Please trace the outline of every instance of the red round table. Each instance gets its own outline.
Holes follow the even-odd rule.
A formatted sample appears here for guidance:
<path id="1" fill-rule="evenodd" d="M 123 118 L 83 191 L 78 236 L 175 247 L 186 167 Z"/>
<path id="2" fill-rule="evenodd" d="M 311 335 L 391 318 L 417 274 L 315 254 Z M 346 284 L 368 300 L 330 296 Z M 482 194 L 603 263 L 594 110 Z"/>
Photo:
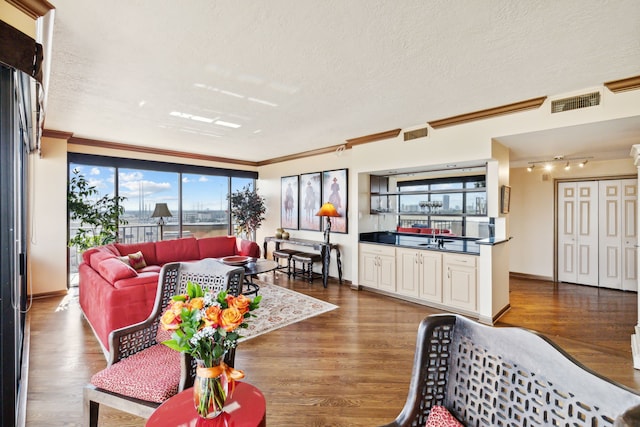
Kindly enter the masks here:
<path id="1" fill-rule="evenodd" d="M 264 397 L 260 390 L 250 384 L 242 382 L 237 382 L 235 390 L 231 398 L 226 403 L 224 413 L 213 419 L 202 419 L 196 412 L 193 400 L 193 389 L 189 388 L 168 399 L 158 407 L 147 421 L 145 427 L 174 427 L 178 426 L 201 427 L 266 427 L 266 405 Z"/>

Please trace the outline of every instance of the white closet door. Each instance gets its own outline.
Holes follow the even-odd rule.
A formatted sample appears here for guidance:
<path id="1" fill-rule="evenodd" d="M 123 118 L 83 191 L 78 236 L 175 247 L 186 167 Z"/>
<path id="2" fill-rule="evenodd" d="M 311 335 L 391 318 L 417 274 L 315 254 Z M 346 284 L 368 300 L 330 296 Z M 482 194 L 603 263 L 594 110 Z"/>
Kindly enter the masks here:
<path id="1" fill-rule="evenodd" d="M 558 187 L 558 280 L 567 282 L 597 286 L 598 282 L 598 181 L 585 181 L 583 182 L 574 182 L 560 183 Z"/>
<path id="2" fill-rule="evenodd" d="M 637 180 L 612 180 L 600 181 L 599 187 L 600 205 L 599 211 L 600 215 L 600 241 L 599 282 L 600 286 L 614 289 L 637 290 L 637 269 L 636 254 L 637 232 L 636 228 L 637 194 Z"/>

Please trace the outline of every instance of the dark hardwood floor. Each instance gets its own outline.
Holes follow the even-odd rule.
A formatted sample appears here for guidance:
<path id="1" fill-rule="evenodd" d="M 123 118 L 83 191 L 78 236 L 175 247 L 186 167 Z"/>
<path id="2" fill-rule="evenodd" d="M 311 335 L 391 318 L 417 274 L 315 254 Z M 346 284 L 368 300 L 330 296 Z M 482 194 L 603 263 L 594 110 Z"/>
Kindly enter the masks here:
<path id="1" fill-rule="evenodd" d="M 236 366 L 245 371 L 247 381 L 261 389 L 267 401 L 267 421 L 269 426 L 374 426 L 389 422 L 396 417 L 405 402 L 412 366 L 418 324 L 424 316 L 442 311 L 365 291 L 355 291 L 332 280 L 326 290 L 317 279 L 312 285 L 278 275 L 275 283 L 338 305 L 338 309 L 243 342 L 237 351 Z M 530 280 L 511 279 L 511 310 L 504 315 L 497 326 L 522 326 L 545 334 L 586 366 L 624 385 L 640 391 L 640 374 L 633 369 L 630 338 L 637 320 L 637 294 L 582 286 Z M 27 426 L 80 426 L 82 411 L 82 389 L 92 374 L 107 364 L 93 333 L 74 303 L 63 309 L 62 297 L 35 299 L 29 313 L 31 337 L 27 409 Z M 100 426 L 144 426 L 145 420 L 104 407 L 101 411 Z M 266 281 L 273 281 L 271 273 L 263 276 Z"/>

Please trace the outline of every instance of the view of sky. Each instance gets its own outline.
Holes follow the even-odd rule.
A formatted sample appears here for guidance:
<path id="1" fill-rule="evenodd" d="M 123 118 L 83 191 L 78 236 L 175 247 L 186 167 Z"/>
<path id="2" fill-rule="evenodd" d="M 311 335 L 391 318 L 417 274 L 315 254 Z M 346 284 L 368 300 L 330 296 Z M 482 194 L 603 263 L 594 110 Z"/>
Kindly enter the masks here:
<path id="1" fill-rule="evenodd" d="M 127 198 L 124 202 L 125 211 L 143 211 L 152 212 L 156 203 L 167 203 L 170 212 L 178 212 L 180 185 L 178 173 L 121 168 L 119 172 L 119 195 Z M 183 174 L 181 183 L 182 187 L 183 210 L 227 210 L 227 202 L 228 178 L 223 176 Z M 70 170 L 78 169 L 91 185 L 96 187 L 100 193 L 99 197 L 108 194 L 114 194 L 115 168 L 106 167 L 71 164 Z M 233 192 L 246 185 L 252 183 L 252 179 L 232 178 Z"/>

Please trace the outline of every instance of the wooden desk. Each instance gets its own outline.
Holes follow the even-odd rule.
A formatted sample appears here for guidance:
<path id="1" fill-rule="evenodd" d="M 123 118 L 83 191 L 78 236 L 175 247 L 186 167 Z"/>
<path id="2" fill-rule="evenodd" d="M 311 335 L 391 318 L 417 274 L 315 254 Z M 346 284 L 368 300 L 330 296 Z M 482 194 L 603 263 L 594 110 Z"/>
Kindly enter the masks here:
<path id="1" fill-rule="evenodd" d="M 264 257 L 267 258 L 267 247 L 269 242 L 275 242 L 275 250 L 279 250 L 282 243 L 299 246 L 311 247 L 315 250 L 320 252 L 322 259 L 322 271 L 323 285 L 326 289 L 328 278 L 331 254 L 331 250 L 335 250 L 339 277 L 339 283 L 342 284 L 342 272 L 341 253 L 337 244 L 327 244 L 321 241 L 316 241 L 304 239 L 298 239 L 294 238 L 286 239 L 277 238 L 273 236 L 269 236 L 264 238 Z"/>
<path id="2" fill-rule="evenodd" d="M 251 427 L 266 427 L 266 405 L 264 397 L 260 390 L 250 384 L 243 382 L 237 382 L 235 390 L 231 398 L 226 402 L 225 412 L 213 419 L 203 419 L 197 414 L 193 400 L 193 389 L 189 388 L 168 399 L 157 408 L 146 422 L 145 427 L 174 427 L 179 426 L 212 427 L 242 426 Z"/>

